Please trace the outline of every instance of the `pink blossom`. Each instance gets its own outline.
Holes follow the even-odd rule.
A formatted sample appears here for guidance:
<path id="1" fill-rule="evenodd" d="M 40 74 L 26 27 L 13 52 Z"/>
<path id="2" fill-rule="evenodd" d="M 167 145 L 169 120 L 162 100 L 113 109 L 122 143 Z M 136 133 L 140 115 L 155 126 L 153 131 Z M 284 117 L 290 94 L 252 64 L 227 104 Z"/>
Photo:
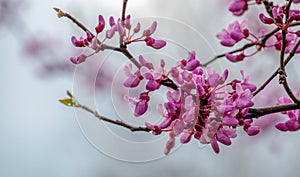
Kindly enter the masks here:
<path id="1" fill-rule="evenodd" d="M 218 142 L 227 145 L 231 145 L 231 139 L 236 137 L 236 129 L 240 124 L 251 137 L 259 132 L 259 128 L 252 125 L 252 119 L 243 122 L 241 118 L 247 115 L 249 108 L 253 106 L 252 98 L 253 98 L 252 92 L 256 89 L 255 85 L 249 83 L 250 77 L 245 75 L 241 70 L 242 78 L 226 83 L 228 75 L 228 70 L 226 70 L 220 75 L 211 67 L 207 67 L 205 72 L 202 68 L 198 67 L 200 63 L 196 58 L 195 52 L 190 52 L 188 58 L 177 62 L 176 66 L 167 71 L 164 68 L 165 65 L 163 59 L 160 66 L 155 66 L 140 55 L 139 60 L 142 66 L 138 71 L 144 79 L 147 80 L 146 86 L 147 92 L 153 91 L 159 88 L 161 80 L 165 79 L 165 75 L 168 75 L 174 82 L 178 86 L 177 90 L 169 88 L 167 92 L 167 102 L 158 106 L 158 110 L 164 118 L 161 122 L 157 124 L 146 123 L 147 128 L 151 130 L 153 134 L 159 134 L 162 132 L 169 132 L 172 137 L 167 143 L 165 152 L 169 153 L 174 146 L 174 141 L 175 137 L 179 137 L 181 143 L 188 143 L 193 137 L 204 144 L 211 144 L 214 151 L 219 154 L 219 150 Z M 140 98 L 135 102 L 136 108 L 135 115 L 138 116 L 144 113 L 147 108 L 147 99 L 144 99 L 141 94 Z M 134 75 L 129 66 L 125 70 L 128 76 Z M 192 67 L 187 67 L 189 62 Z M 148 94 L 144 93 L 149 98 Z"/>
<path id="2" fill-rule="evenodd" d="M 229 12 L 230 10 L 233 14 L 234 15 L 239 16 L 243 14 L 247 9 L 248 11 L 248 6 L 247 1 L 249 0 L 234 0 L 236 1 L 232 2 L 229 8 Z"/>
<path id="3" fill-rule="evenodd" d="M 175 136 L 173 132 L 171 132 L 170 131 L 169 136 L 170 137 L 167 143 L 166 142 L 165 152 L 164 150 L 165 155 L 169 154 L 169 153 L 171 150 L 175 145 Z"/>
<path id="4" fill-rule="evenodd" d="M 125 74 L 129 77 L 124 81 L 123 85 L 126 87 L 130 87 L 131 88 L 136 87 L 138 86 L 140 82 L 143 78 L 140 73 L 139 71 L 138 71 L 133 74 L 132 71 L 132 64 L 127 65 L 129 66 L 125 66 L 124 70 Z"/>
<path id="5" fill-rule="evenodd" d="M 155 20 L 150 27 L 148 29 L 144 30 L 143 35 L 143 36 L 148 37 L 152 35 L 156 30 L 157 26 L 157 22 Z"/>
<path id="6" fill-rule="evenodd" d="M 105 26 L 105 22 L 103 16 L 101 15 L 98 16 L 98 22 L 99 20 L 97 27 L 96 25 L 95 30 L 97 34 L 102 32 Z"/>
<path id="7" fill-rule="evenodd" d="M 148 104 L 146 100 L 142 100 L 137 103 L 134 111 L 134 115 L 137 117 L 142 115 L 146 112 L 148 108 Z"/>
<path id="8" fill-rule="evenodd" d="M 298 131 L 300 128 L 300 110 L 299 109 L 295 110 L 291 110 L 282 112 L 282 114 L 286 114 L 288 117 L 290 119 L 285 122 L 281 123 L 278 123 L 274 126 L 278 129 L 282 131 Z M 289 98 L 289 97 L 283 96 L 285 97 L 280 97 L 277 104 L 279 105 L 290 104 L 294 102 Z M 296 93 L 295 96 L 298 97 L 299 97 L 299 93 Z"/>
<path id="9" fill-rule="evenodd" d="M 263 23 L 267 24 L 271 24 L 274 23 L 273 18 L 267 17 L 262 13 L 259 14 L 259 18 Z"/>
<path id="10" fill-rule="evenodd" d="M 236 55 L 228 53 L 229 54 L 225 54 L 225 56 L 228 60 L 232 62 L 236 62 L 243 61 L 243 60 L 245 57 L 246 56 L 242 53 Z"/>
<path id="11" fill-rule="evenodd" d="M 250 126 L 246 131 L 249 136 L 252 136 L 257 135 L 260 131 L 259 127 L 257 126 Z"/>
<path id="12" fill-rule="evenodd" d="M 217 34 L 217 38 L 221 40 L 220 42 L 223 46 L 230 47 L 235 45 L 236 43 L 249 36 L 249 30 L 246 28 L 245 28 L 247 21 L 248 20 L 245 20 L 240 23 L 237 21 L 235 21 L 229 25 L 227 31 L 226 29 L 222 29 L 222 32 L 221 32 Z"/>
<path id="13" fill-rule="evenodd" d="M 160 49 L 166 46 L 166 41 L 162 40 L 156 40 L 150 37 L 146 37 L 145 41 L 147 46 L 149 46 L 155 49 Z"/>
<path id="14" fill-rule="evenodd" d="M 79 64 L 85 61 L 87 57 L 86 55 L 82 54 L 77 57 L 72 57 L 70 58 L 71 62 L 75 64 Z"/>

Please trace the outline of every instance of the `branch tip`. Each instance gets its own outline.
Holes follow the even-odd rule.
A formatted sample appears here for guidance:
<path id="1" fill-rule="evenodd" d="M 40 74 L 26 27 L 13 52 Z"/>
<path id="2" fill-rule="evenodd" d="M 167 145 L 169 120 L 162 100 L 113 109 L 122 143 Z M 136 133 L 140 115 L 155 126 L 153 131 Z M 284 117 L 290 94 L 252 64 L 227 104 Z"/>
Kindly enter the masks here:
<path id="1" fill-rule="evenodd" d="M 57 12 L 57 16 L 60 18 L 66 16 L 66 14 L 58 8 L 52 8 Z"/>

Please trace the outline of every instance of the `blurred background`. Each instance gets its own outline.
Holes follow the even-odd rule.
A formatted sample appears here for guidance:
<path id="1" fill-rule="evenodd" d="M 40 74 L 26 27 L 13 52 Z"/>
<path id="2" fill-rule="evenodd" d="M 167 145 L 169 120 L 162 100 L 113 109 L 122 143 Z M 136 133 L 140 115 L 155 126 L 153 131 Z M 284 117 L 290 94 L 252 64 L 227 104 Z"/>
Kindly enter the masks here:
<path id="1" fill-rule="evenodd" d="M 101 14 L 107 18 L 111 15 L 118 17 L 121 12 L 122 0 L 60 0 L 54 1 L 46 0 L 42 1 L 34 0 L 0 0 L 0 47 L 1 51 L 0 80 L 0 176 L 7 177 L 33 177 L 37 176 L 52 177 L 82 177 L 97 177 L 101 176 L 110 177 L 126 176 L 130 177 L 151 176 L 179 177 L 183 176 L 228 177 L 242 176 L 247 177 L 258 177 L 269 176 L 276 177 L 287 176 L 294 177 L 298 176 L 298 162 L 300 155 L 298 151 L 300 143 L 299 132 L 291 133 L 283 133 L 275 130 L 271 120 L 279 120 L 278 115 L 272 115 L 259 123 L 265 125 L 263 130 L 257 137 L 248 137 L 243 131 L 239 131 L 238 136 L 230 147 L 221 146 L 221 153 L 216 156 L 209 146 L 200 146 L 194 141 L 181 147 L 166 157 L 143 163 L 135 163 L 118 160 L 109 156 L 95 148 L 94 143 L 87 139 L 85 130 L 79 125 L 73 110 L 66 108 L 57 101 L 66 96 L 66 90 L 72 90 L 74 84 L 73 79 L 75 68 L 69 61 L 69 57 L 80 54 L 82 50 L 73 48 L 70 39 L 71 35 L 84 35 L 77 27 L 65 18 L 58 19 L 52 8 L 58 7 L 78 18 L 92 30 L 97 23 L 97 15 Z M 189 46 L 183 46 L 190 50 L 196 50 L 198 55 L 204 60 L 215 55 L 229 50 L 219 45 L 219 41 L 215 37 L 216 33 L 233 21 L 234 17 L 227 11 L 229 0 L 199 1 L 195 0 L 177 1 L 165 1 L 155 0 L 149 1 L 129 0 L 127 12 L 134 17 L 145 18 L 165 18 L 185 23 L 198 32 L 202 39 L 206 39 L 211 51 L 204 50 L 198 43 L 202 45 L 203 41 L 193 41 L 184 30 L 179 34 L 176 30 L 167 28 L 168 24 L 162 25 L 164 30 L 177 37 L 171 40 L 180 41 L 185 39 Z M 252 77 L 252 81 L 260 85 L 270 73 L 274 71 L 278 63 L 278 54 L 269 50 L 266 55 L 258 55 L 244 63 L 232 64 L 222 59 L 217 65 L 218 69 L 230 68 L 231 78 L 240 77 L 239 70 L 243 69 L 248 73 L 256 69 Z M 100 81 L 93 85 L 83 82 L 91 77 L 88 70 L 84 70 L 82 75 L 81 82 L 75 82 L 84 94 L 92 93 L 95 87 L 99 95 L 111 92 L 111 88 L 103 81 L 110 81 L 112 77 L 109 73 L 102 72 Z M 274 80 L 271 86 L 258 97 L 257 104 L 262 106 L 266 103 L 275 104 L 277 97 L 283 92 Z M 297 61 L 288 66 L 289 72 L 289 78 L 293 87 L 297 89 L 298 76 Z M 104 115 L 109 115 L 114 108 L 112 104 L 106 104 Z M 253 29 L 259 30 L 256 22 L 251 22 Z M 177 54 L 181 57 L 186 56 L 185 52 Z M 132 50 L 138 55 L 137 49 Z M 248 13 L 249 18 L 255 18 Z M 151 153 L 146 151 L 142 153 Z"/>

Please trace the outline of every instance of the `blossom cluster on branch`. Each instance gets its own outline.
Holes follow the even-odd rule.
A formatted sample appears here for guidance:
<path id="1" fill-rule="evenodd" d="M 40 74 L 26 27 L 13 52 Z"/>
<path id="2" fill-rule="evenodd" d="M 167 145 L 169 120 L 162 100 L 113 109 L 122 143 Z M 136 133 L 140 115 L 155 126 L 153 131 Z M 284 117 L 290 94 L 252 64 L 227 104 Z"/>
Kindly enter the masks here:
<path id="1" fill-rule="evenodd" d="M 136 60 L 126 46 L 134 42 L 143 42 L 148 46 L 156 50 L 166 47 L 166 41 L 151 37 L 158 26 L 158 22 L 154 21 L 151 26 L 141 31 L 141 23 L 139 22 L 132 27 L 131 16 L 126 14 L 127 0 L 123 0 L 122 16 L 116 20 L 112 17 L 109 18 L 109 26 L 105 32 L 106 23 L 102 15 L 98 15 L 98 22 L 94 34 L 75 18 L 55 7 L 59 17 L 66 17 L 70 19 L 86 33 L 86 37 L 77 38 L 72 35 L 71 40 L 75 47 L 91 48 L 93 52 L 87 55 L 85 54 L 69 59 L 75 64 L 83 63 L 88 57 L 104 50 L 111 50 L 121 53 L 132 62 L 123 69 L 127 77 L 123 82 L 123 86 L 133 89 L 145 83 L 144 89 L 137 98 L 126 95 L 125 99 L 134 106 L 134 116 L 139 117 L 147 112 L 152 92 L 156 92 L 162 87 L 167 87 L 166 102 L 157 105 L 157 109 L 164 118 L 157 125 L 146 121 L 144 127 L 135 127 L 119 120 L 110 119 L 102 116 L 81 104 L 68 92 L 69 98 L 60 101 L 65 105 L 80 108 L 94 114 L 98 119 L 136 131 L 145 131 L 157 135 L 164 133 L 168 133 L 170 137 L 165 147 L 165 154 L 168 154 L 175 145 L 176 137 L 183 144 L 190 142 L 192 137 L 203 144 L 210 144 L 216 153 L 221 152 L 218 144 L 231 145 L 231 139 L 237 137 L 237 128 L 241 127 L 250 136 L 257 135 L 260 131 L 260 127 L 253 124 L 254 120 L 262 116 L 280 112 L 290 118 L 285 122 L 279 122 L 274 126 L 280 131 L 296 131 L 300 129 L 300 118 L 299 114 L 300 106 L 299 94 L 293 91 L 288 84 L 286 66 L 300 50 L 300 10 L 292 9 L 300 0 L 287 0 L 283 3 L 278 5 L 271 1 L 265 0 L 233 0 L 228 9 L 234 16 L 241 17 L 250 10 L 250 6 L 264 6 L 265 11 L 257 14 L 262 26 L 272 26 L 270 31 L 265 30 L 271 28 L 262 28 L 259 34 L 253 33 L 247 26 L 248 19 L 236 20 L 223 29 L 215 36 L 220 40 L 220 44 L 228 48 L 236 47 L 243 40 L 245 44 L 243 46 L 216 56 L 206 63 L 201 62 L 194 51 L 190 52 L 186 59 L 178 60 L 176 64 L 169 69 L 164 68 L 168 61 L 162 59 L 158 66 L 146 59 L 141 54 Z M 278 59 L 278 69 L 260 86 L 250 82 L 250 75 L 245 75 L 244 71 L 240 70 L 241 76 L 231 80 L 227 79 L 231 69 L 226 69 L 219 75 L 209 64 L 221 58 L 226 58 L 232 62 L 241 62 L 247 57 L 251 57 L 259 52 L 263 52 L 262 48 L 274 48 L 274 52 L 278 51 L 280 55 Z M 276 76 L 286 92 L 287 96 L 280 97 L 277 104 L 257 109 L 252 99 L 263 90 Z M 119 37 L 119 45 L 113 46 L 108 44 L 108 40 L 115 36 Z M 246 50 L 255 46 L 255 51 L 250 54 L 245 54 Z M 105 31 L 104 39 L 99 39 L 98 34 L 102 33 Z"/>

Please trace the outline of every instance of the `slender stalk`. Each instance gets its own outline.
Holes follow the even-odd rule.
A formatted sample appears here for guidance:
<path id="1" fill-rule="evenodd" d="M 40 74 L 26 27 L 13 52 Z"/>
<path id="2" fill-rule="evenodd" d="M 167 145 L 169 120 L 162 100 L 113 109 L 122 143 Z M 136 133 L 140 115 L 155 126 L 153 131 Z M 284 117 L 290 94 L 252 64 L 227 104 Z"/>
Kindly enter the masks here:
<path id="1" fill-rule="evenodd" d="M 113 120 L 109 118 L 102 116 L 96 111 L 95 111 L 90 108 L 79 103 L 69 91 L 67 91 L 67 95 L 72 99 L 72 104 L 70 105 L 69 106 L 82 109 L 94 115 L 94 117 L 100 120 L 101 121 L 107 122 L 112 124 L 126 128 L 133 132 L 142 131 L 146 132 L 150 132 L 151 130 L 146 127 L 140 127 L 142 126 L 135 127 L 137 126 L 132 126 L 120 120 Z"/>
<path id="2" fill-rule="evenodd" d="M 274 71 L 272 75 L 252 94 L 255 96 L 263 90 L 277 75 L 280 69 L 281 68 L 277 68 L 276 71 Z M 286 59 L 285 58 L 284 65 L 287 65 L 292 58 L 295 54 L 297 49 L 300 45 L 300 38 L 294 47 L 290 52 Z"/>

